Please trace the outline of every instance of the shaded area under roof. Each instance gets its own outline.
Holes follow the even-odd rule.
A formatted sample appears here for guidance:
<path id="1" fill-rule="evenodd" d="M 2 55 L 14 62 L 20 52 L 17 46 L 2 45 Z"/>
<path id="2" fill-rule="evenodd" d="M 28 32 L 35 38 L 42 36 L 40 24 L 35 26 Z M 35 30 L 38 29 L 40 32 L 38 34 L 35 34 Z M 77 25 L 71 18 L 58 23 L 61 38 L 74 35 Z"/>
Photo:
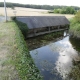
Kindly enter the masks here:
<path id="1" fill-rule="evenodd" d="M 18 17 L 16 18 L 17 20 L 27 24 L 27 25 L 29 29 L 40 28 L 45 27 L 56 26 L 65 25 L 69 25 L 70 23 L 66 17 L 64 16 L 27 16 L 25 17 Z"/>

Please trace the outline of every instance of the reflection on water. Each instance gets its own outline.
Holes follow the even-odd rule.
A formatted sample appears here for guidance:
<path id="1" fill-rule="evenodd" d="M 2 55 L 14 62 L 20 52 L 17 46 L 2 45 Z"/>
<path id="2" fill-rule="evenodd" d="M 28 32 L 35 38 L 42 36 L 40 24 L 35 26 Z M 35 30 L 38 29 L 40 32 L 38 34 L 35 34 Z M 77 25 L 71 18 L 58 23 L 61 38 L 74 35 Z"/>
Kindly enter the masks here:
<path id="1" fill-rule="evenodd" d="M 33 58 L 36 65 L 40 71 L 42 75 L 44 78 L 44 80 L 62 80 L 66 79 L 67 75 L 70 71 L 72 66 L 73 66 L 72 64 L 72 60 L 76 58 L 78 56 L 77 52 L 73 47 L 71 43 L 69 41 L 69 37 L 70 36 L 66 37 L 65 38 L 61 40 L 50 44 L 46 46 L 44 46 L 40 48 L 30 51 L 30 53 L 32 57 Z"/>

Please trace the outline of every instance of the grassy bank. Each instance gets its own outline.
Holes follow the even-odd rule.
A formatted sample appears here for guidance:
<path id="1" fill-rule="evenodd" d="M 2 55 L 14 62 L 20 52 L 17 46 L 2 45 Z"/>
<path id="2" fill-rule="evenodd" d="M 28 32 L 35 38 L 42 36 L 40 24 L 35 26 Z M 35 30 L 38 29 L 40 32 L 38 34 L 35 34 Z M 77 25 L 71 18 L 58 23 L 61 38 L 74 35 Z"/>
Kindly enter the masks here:
<path id="1" fill-rule="evenodd" d="M 70 39 L 70 41 L 75 49 L 75 51 L 76 49 L 78 53 L 78 57 L 76 57 L 76 60 L 73 60 L 73 65 L 75 66 L 73 66 L 71 71 L 69 75 L 69 79 L 70 78 L 69 80 L 71 80 L 71 79 L 74 80 L 80 80 L 80 12 L 78 12 L 74 18 L 70 20 L 71 24 L 70 25 L 70 33 L 72 36 Z"/>
<path id="2" fill-rule="evenodd" d="M 80 38 L 80 22 L 77 22 L 74 18 L 70 20 L 71 24 L 70 25 L 70 34 L 74 37 Z"/>
<path id="3" fill-rule="evenodd" d="M 70 20 L 71 24 L 70 25 L 70 34 L 74 37 L 80 38 L 80 11 L 78 11 L 73 19 Z"/>
<path id="4" fill-rule="evenodd" d="M 17 26 L 17 24 L 13 21 L 5 23 L 0 23 L 0 80 L 40 80 L 42 79 L 37 68 L 36 68 L 34 63 L 31 57 L 27 48 L 26 43 L 24 40 L 23 35 L 22 36 L 21 32 Z"/>

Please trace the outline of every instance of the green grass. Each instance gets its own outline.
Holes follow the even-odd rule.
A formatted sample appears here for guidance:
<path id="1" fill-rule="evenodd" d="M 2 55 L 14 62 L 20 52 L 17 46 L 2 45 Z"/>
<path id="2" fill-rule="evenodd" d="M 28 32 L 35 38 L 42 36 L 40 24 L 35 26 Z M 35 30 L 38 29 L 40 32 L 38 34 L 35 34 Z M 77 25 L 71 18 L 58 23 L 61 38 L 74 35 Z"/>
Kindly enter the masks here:
<path id="1" fill-rule="evenodd" d="M 15 79 L 20 80 L 42 80 L 42 78 L 39 71 L 35 65 L 32 58 L 31 57 L 28 50 L 26 42 L 25 42 L 22 34 L 17 25 L 14 21 L 10 21 L 12 22 L 2 23 L 0 23 L 0 43 L 1 41 L 0 47 L 0 51 L 3 53 L 0 53 L 0 67 L 2 67 L 2 72 L 0 72 L 0 80 L 17 80 Z"/>
<path id="2" fill-rule="evenodd" d="M 70 33 L 75 37 L 80 38 L 80 23 L 78 22 L 77 22 L 74 18 L 70 20 L 71 24 L 70 25 Z"/>

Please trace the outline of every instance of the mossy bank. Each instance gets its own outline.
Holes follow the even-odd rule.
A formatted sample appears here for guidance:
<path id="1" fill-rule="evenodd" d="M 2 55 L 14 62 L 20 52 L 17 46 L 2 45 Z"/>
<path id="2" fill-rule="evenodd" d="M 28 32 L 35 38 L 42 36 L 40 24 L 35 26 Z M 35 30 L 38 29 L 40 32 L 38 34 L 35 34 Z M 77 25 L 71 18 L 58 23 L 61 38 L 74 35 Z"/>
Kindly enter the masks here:
<path id="1" fill-rule="evenodd" d="M 1 41 L 0 48 L 0 68 L 1 66 L 0 75 L 0 80 L 42 80 L 42 78 L 40 74 L 38 69 L 36 67 L 33 61 L 33 60 L 30 55 L 25 41 L 24 40 L 23 36 L 17 25 L 14 21 L 9 21 L 11 22 L 4 23 L 0 23 L 0 43 Z"/>

